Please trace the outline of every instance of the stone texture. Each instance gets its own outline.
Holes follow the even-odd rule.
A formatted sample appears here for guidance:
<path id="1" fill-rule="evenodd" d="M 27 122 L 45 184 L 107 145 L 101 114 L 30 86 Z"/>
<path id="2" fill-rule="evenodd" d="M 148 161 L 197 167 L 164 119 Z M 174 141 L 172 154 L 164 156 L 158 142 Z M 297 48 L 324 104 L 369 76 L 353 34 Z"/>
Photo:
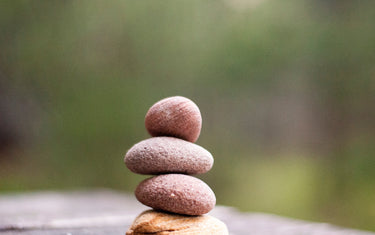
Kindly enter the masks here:
<path id="1" fill-rule="evenodd" d="M 199 179 L 191 176 L 180 174 L 168 174 L 164 175 L 161 175 L 146 179 L 137 186 L 135 193 L 136 198 L 143 204 L 158 210 L 162 210 L 175 213 L 189 215 L 202 215 L 212 210 L 216 203 L 216 199 L 215 195 L 208 185 Z"/>
<path id="2" fill-rule="evenodd" d="M 213 157 L 207 150 L 193 143 L 180 139 L 172 137 L 154 137 L 142 141 L 134 145 L 126 154 L 124 160 L 125 164 L 132 172 L 140 174 L 158 174 L 169 173 L 198 174 L 204 173 L 210 170 L 213 164 Z"/>
<path id="3" fill-rule="evenodd" d="M 196 104 L 194 102 L 187 98 L 179 96 L 175 96 L 173 97 L 165 98 L 154 104 L 148 111 L 145 118 L 145 125 L 147 130 L 151 136 L 171 136 L 183 139 L 191 142 L 195 142 L 198 138 L 201 130 L 202 123 L 202 119 L 200 111 Z"/>
<path id="4" fill-rule="evenodd" d="M 219 220 L 213 217 L 208 215 L 196 216 L 186 216 L 155 211 L 156 210 L 149 210 L 140 214 L 135 220 L 130 228 L 126 233 L 126 235 L 139 235 L 144 234 L 167 235 L 213 235 L 211 234 L 220 235 L 228 235 L 228 230 L 225 224 Z"/>

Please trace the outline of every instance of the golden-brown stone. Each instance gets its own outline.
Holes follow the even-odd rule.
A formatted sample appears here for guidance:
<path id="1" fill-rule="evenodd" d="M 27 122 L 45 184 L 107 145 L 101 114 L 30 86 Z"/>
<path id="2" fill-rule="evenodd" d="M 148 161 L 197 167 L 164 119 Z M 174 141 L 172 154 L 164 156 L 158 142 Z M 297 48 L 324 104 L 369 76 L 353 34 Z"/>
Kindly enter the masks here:
<path id="1" fill-rule="evenodd" d="M 227 228 L 225 224 L 219 220 L 213 217 L 208 215 L 196 216 L 187 216 L 156 211 L 154 210 L 147 210 L 139 215 L 135 220 L 129 229 L 126 233 L 126 235 L 143 235 L 147 234 L 164 235 L 210 235 L 229 235 Z"/>

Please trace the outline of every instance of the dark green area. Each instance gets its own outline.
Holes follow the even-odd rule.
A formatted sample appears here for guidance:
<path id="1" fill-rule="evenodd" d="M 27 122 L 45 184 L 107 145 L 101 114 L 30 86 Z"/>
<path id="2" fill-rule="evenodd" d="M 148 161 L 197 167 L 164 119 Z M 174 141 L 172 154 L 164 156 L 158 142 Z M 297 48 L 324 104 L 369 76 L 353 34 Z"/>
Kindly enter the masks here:
<path id="1" fill-rule="evenodd" d="M 33 190 L 108 187 L 131 192 L 144 177 L 129 172 L 123 163 L 123 156 L 129 147 L 148 136 L 144 126 L 144 115 L 153 103 L 167 96 L 180 95 L 193 99 L 200 108 L 203 116 L 203 127 L 198 144 L 210 150 L 215 158 L 214 168 L 209 173 L 199 176 L 211 186 L 217 195 L 218 203 L 237 207 L 245 211 L 260 211 L 375 231 L 375 147 L 375 1 L 255 0 L 193 1 L 51 1 L 3 0 L 0 6 L 0 192 Z"/>

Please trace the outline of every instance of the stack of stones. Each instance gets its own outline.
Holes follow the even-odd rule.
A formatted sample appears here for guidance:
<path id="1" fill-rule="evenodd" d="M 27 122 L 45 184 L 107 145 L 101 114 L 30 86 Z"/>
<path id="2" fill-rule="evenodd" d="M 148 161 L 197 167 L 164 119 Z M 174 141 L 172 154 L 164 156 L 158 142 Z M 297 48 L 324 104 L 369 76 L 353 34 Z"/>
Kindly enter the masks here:
<path id="1" fill-rule="evenodd" d="M 204 215 L 214 208 L 216 201 L 215 195 L 208 185 L 199 179 L 190 175 L 205 173 L 210 170 L 213 164 L 213 157 L 208 151 L 194 143 L 198 138 L 201 130 L 202 120 L 199 108 L 189 99 L 180 96 L 176 96 L 163 99 L 152 106 L 147 113 L 145 119 L 145 127 L 152 137 L 135 144 L 126 154 L 124 160 L 127 167 L 136 174 L 157 175 L 140 182 L 135 191 L 135 196 L 141 203 L 154 209 L 143 212 L 137 217 L 126 235 L 147 234 L 223 234 L 228 234 L 226 226 L 223 222 L 209 215 Z"/>

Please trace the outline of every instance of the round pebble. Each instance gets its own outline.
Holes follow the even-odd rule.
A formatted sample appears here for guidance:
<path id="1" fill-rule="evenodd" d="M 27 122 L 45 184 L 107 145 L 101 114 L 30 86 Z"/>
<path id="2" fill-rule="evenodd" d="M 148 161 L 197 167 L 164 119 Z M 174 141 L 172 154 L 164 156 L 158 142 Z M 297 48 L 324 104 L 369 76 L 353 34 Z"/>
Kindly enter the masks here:
<path id="1" fill-rule="evenodd" d="M 167 174 L 165 175 L 161 175 L 150 178 L 143 181 L 136 187 L 135 194 L 136 198 L 143 204 L 157 210 L 162 210 L 178 214 L 193 215 L 201 215 L 207 213 L 213 209 L 216 203 L 216 198 L 214 193 L 206 183 L 192 176 L 180 174 Z"/>
<path id="2" fill-rule="evenodd" d="M 124 160 L 125 164 L 132 172 L 140 174 L 153 174 L 176 173 L 191 174 L 189 175 L 205 173 L 211 169 L 214 161 L 212 155 L 207 150 L 200 146 L 184 140 L 172 137 L 154 137 L 142 141 L 134 145 L 126 154 Z"/>
<path id="3" fill-rule="evenodd" d="M 152 210 L 148 210 L 140 214 L 134 221 L 129 229 L 126 233 L 126 235 L 136 235 L 145 234 L 164 235 L 168 234 L 179 235 L 213 235 L 211 234 L 220 235 L 229 235 L 228 230 L 226 226 L 223 222 L 216 218 L 212 216 L 207 215 L 197 216 L 186 216 L 174 214 L 166 213 L 158 211 Z"/>
<path id="4" fill-rule="evenodd" d="M 151 136 L 171 136 L 183 139 L 192 142 L 196 142 L 199 136 L 201 129 L 202 123 L 202 119 L 200 111 L 196 104 L 194 102 L 187 98 L 179 96 L 175 96 L 173 97 L 165 98 L 154 104 L 148 111 L 145 118 L 145 125 L 147 130 Z"/>

